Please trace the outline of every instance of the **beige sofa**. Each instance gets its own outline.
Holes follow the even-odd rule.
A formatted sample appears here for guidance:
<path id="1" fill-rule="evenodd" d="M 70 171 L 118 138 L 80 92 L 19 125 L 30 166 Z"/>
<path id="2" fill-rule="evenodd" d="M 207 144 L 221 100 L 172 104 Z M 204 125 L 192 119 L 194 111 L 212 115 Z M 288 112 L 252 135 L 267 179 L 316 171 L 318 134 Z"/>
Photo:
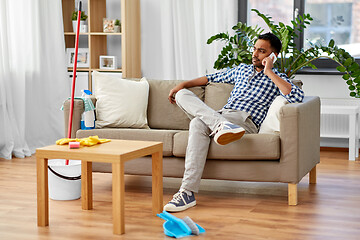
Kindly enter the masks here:
<path id="1" fill-rule="evenodd" d="M 320 160 L 320 97 L 306 96 L 303 103 L 289 104 L 282 107 L 280 111 L 280 133 L 266 134 L 247 134 L 240 140 L 221 147 L 212 141 L 209 149 L 208 158 L 203 175 L 203 179 L 214 179 L 263 182 L 276 182 L 287 183 L 289 192 L 288 199 L 289 205 L 297 205 L 297 183 L 309 172 L 309 183 L 316 183 L 316 166 Z M 163 142 L 163 171 L 164 177 L 182 177 L 184 170 L 184 159 L 187 143 L 189 120 L 185 114 L 175 105 L 169 103 L 167 97 L 170 90 L 181 81 L 169 80 L 148 80 L 150 88 L 149 92 L 147 116 L 150 129 L 108 128 L 89 130 L 80 130 L 80 116 L 83 110 L 83 101 L 75 99 L 72 137 L 80 138 L 97 135 L 101 138 L 136 140 L 150 140 Z M 204 87 L 197 87 L 190 89 L 212 108 L 219 109 L 225 104 L 233 86 L 228 84 L 216 84 L 212 83 Z M 151 175 L 151 163 L 150 156 L 127 162 L 125 166 L 125 174 Z M 93 163 L 93 171 L 111 172 L 111 164 Z M 64 103 L 65 130 L 67 126 L 69 108 L 69 100 Z M 96 107 L 96 99 L 92 99 Z"/>

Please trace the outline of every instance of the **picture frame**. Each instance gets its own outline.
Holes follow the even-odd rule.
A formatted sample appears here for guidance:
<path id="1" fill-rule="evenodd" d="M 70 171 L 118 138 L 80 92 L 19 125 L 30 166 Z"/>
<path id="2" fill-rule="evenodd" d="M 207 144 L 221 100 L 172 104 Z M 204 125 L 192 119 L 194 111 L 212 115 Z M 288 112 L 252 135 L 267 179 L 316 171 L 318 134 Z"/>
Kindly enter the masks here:
<path id="1" fill-rule="evenodd" d="M 89 67 L 89 49 L 87 48 L 78 48 L 77 67 L 80 68 L 84 68 Z M 74 66 L 75 52 L 75 48 L 67 48 L 66 50 L 68 63 L 68 67 L 72 67 Z"/>
<path id="2" fill-rule="evenodd" d="M 115 19 L 113 19 L 103 18 L 103 32 L 112 33 L 114 32 L 115 23 Z"/>
<path id="3" fill-rule="evenodd" d="M 99 63 L 100 69 L 108 69 L 113 70 L 117 68 L 117 57 L 115 56 L 108 56 L 102 55 L 101 57 L 100 55 Z"/>

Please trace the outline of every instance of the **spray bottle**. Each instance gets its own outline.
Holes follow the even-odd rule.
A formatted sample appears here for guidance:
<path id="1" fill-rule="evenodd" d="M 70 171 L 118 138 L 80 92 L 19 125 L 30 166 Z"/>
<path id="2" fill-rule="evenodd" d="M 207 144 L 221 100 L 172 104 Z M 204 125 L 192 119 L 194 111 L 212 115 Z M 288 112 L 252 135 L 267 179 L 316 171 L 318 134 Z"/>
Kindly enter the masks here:
<path id="1" fill-rule="evenodd" d="M 84 102 L 84 111 L 81 116 L 81 129 L 83 130 L 94 129 L 95 127 L 95 111 L 94 113 L 95 108 L 90 98 L 91 93 L 92 95 L 91 91 L 87 90 L 82 90 L 82 98 Z"/>

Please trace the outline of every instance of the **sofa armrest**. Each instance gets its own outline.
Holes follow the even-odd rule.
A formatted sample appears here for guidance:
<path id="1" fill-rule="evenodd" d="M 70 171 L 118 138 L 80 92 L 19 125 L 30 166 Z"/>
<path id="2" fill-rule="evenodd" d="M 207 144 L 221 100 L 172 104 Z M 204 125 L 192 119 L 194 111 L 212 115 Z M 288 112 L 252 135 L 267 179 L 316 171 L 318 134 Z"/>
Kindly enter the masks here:
<path id="1" fill-rule="evenodd" d="M 280 129 L 281 151 L 281 156 L 280 160 L 281 168 L 281 180 L 286 179 L 288 183 L 290 178 L 292 183 L 298 183 L 316 164 L 320 162 L 320 98 L 315 96 L 306 96 L 302 103 L 288 104 L 281 108 L 280 113 Z"/>
<path id="2" fill-rule="evenodd" d="M 74 99 L 73 118 L 72 123 L 72 127 L 71 138 L 75 138 L 76 137 L 76 133 L 80 128 L 81 115 L 84 111 L 84 105 L 83 100 L 79 99 Z M 64 102 L 63 107 L 64 114 L 65 128 L 65 135 L 63 136 L 67 137 L 68 135 L 69 111 L 70 113 L 70 99 L 68 99 Z M 96 108 L 96 99 L 94 96 L 90 96 L 91 100 Z"/>

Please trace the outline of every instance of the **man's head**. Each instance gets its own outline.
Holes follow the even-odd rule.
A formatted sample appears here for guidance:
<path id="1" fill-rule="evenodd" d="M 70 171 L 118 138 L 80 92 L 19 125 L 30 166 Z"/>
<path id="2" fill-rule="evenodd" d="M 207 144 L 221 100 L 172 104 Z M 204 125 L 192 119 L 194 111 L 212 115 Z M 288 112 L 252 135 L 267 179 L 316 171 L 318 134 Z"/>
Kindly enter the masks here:
<path id="1" fill-rule="evenodd" d="M 270 32 L 265 34 L 260 35 L 255 43 L 252 56 L 252 62 L 254 66 L 260 69 L 263 69 L 264 67 L 262 64 L 262 60 L 266 57 L 267 57 L 273 52 L 274 52 L 276 56 L 277 56 L 280 51 L 282 46 L 281 42 L 279 38 Z"/>

